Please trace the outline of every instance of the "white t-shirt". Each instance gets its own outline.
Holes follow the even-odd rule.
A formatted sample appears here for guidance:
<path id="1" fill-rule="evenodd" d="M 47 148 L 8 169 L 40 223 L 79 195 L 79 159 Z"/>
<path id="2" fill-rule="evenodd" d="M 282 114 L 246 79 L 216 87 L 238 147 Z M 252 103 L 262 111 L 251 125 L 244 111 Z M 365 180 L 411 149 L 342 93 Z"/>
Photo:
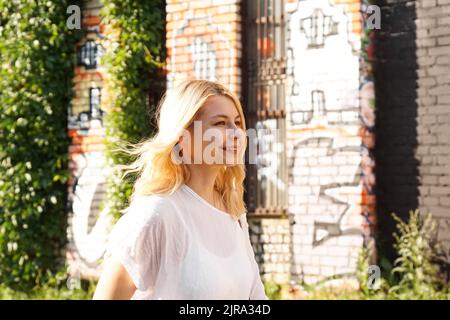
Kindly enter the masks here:
<path id="1" fill-rule="evenodd" d="M 227 213 L 211 205 L 188 186 L 184 184 L 172 194 L 142 196 L 134 200 L 129 207 L 129 211 L 122 216 L 113 228 L 108 241 L 107 255 L 112 254 L 122 263 L 132 279 L 137 289 L 131 299 L 188 299 L 259 300 L 268 299 L 265 293 L 249 237 L 246 213 L 242 214 L 238 222 Z"/>

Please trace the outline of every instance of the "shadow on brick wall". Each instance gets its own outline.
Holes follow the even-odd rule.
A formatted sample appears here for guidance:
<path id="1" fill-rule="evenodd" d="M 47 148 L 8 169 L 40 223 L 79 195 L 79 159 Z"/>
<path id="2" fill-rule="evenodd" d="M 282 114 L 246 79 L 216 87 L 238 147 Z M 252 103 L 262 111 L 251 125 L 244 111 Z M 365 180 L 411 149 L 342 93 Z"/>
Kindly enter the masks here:
<path id="1" fill-rule="evenodd" d="M 417 139 L 417 115 L 418 111 L 416 85 L 417 76 L 415 8 L 415 1 L 395 0 L 397 1 L 378 1 L 378 5 L 382 8 L 381 29 L 377 32 L 375 41 L 377 61 L 375 67 L 376 97 L 376 124 L 375 128 L 376 142 L 375 155 L 377 176 L 377 206 L 378 226 L 377 239 L 379 256 L 385 256 L 392 262 L 396 256 L 393 247 L 393 233 L 395 229 L 395 224 L 391 214 L 394 212 L 402 218 L 406 218 L 410 210 L 418 208 L 419 163 L 415 157 L 415 150 L 418 144 Z"/>

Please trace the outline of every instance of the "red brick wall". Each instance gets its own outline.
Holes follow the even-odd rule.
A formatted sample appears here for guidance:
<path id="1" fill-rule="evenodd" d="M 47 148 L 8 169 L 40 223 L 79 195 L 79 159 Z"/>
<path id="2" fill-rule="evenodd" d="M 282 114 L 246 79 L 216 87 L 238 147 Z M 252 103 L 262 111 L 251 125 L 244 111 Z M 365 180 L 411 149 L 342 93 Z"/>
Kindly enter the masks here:
<path id="1" fill-rule="evenodd" d="M 201 77 L 222 82 L 236 94 L 240 94 L 241 75 L 239 65 L 241 57 L 241 27 L 240 0 L 202 0 L 184 1 L 168 0 L 166 9 L 167 13 L 167 21 L 166 25 L 168 58 L 167 62 L 168 70 L 168 87 L 172 86 L 181 79 Z M 202 68 L 202 61 L 209 61 L 212 68 Z"/>

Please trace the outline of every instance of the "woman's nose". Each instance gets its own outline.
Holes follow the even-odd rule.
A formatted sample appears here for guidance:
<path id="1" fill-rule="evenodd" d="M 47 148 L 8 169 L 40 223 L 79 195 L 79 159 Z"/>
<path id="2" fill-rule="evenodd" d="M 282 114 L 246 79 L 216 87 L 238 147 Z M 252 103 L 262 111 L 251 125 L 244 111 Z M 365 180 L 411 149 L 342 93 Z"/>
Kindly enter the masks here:
<path id="1" fill-rule="evenodd" d="M 239 141 L 241 137 L 242 133 L 242 129 L 239 127 L 235 125 L 233 125 L 232 128 L 229 129 L 228 139 L 232 139 L 236 141 Z"/>

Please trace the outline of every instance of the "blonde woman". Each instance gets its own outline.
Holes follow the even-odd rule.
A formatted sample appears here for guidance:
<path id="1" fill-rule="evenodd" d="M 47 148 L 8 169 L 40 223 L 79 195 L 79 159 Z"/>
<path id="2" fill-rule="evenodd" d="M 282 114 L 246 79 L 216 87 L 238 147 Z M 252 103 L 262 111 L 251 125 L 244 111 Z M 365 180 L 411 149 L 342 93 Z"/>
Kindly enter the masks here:
<path id="1" fill-rule="evenodd" d="M 244 154 L 247 146 L 245 120 L 240 101 L 221 84 L 203 80 L 189 80 L 166 92 L 158 108 L 158 130 L 155 136 L 129 150 L 137 158 L 127 169 L 138 174 L 130 204 L 111 232 L 104 267 L 93 299 L 267 299 L 249 238 L 246 209 L 243 199 L 243 182 L 245 175 Z"/>

